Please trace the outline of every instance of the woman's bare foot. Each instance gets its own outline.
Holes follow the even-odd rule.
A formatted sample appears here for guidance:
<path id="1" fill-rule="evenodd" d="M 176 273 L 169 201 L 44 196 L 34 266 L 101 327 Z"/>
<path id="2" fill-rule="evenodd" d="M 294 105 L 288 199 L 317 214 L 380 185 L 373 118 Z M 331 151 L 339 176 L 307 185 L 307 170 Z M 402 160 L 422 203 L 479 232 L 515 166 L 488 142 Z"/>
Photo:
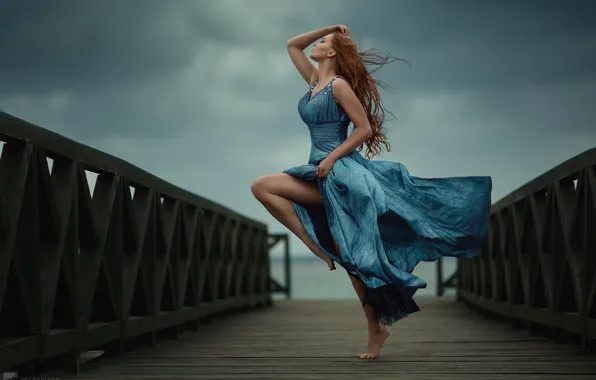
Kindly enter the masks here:
<path id="1" fill-rule="evenodd" d="M 335 265 L 333 260 L 317 247 L 315 247 L 311 248 L 311 250 L 314 254 L 320 258 L 327 264 L 330 271 L 332 271 L 336 269 Z"/>
<path id="2" fill-rule="evenodd" d="M 378 330 L 374 331 L 369 331 L 368 346 L 368 350 L 366 353 L 362 353 L 357 356 L 361 359 L 374 359 L 378 357 L 382 349 L 384 343 L 390 334 L 389 328 L 385 325 L 380 325 Z"/>
<path id="3" fill-rule="evenodd" d="M 328 259 L 325 259 L 325 263 L 326 262 L 328 266 L 330 271 L 336 270 L 335 263 L 330 258 L 326 258 Z"/>

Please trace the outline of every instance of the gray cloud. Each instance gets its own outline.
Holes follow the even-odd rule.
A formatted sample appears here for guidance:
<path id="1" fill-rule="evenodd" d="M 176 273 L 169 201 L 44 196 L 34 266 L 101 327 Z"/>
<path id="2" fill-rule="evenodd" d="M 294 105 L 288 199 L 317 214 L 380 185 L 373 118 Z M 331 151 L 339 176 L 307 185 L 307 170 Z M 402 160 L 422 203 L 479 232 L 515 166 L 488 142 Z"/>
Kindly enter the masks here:
<path id="1" fill-rule="evenodd" d="M 68 1 L 46 2 L 9 1 L 0 20 L 3 31 L 0 41 L 5 57 L 0 64 L 4 91 L 31 93 L 74 89 L 90 93 L 104 87 L 123 86 L 157 78 L 190 65 L 200 39 L 200 13 L 191 2 L 179 2 L 175 7 L 168 2 L 153 1 L 141 2 L 123 2 L 113 1 L 91 2 Z"/>
<path id="2" fill-rule="evenodd" d="M 161 1 L 156 0 L 83 2 L 62 0 L 49 2 L 0 0 L 0 109 L 123 158 L 171 182 L 269 223 L 273 231 L 282 228 L 252 197 L 248 188 L 255 176 L 277 172 L 308 160 L 309 136 L 296 111 L 296 104 L 307 88 L 287 57 L 285 43 L 291 36 L 329 24 L 346 23 L 363 49 L 375 47 L 408 60 L 413 67 L 396 63 L 382 69 L 377 75 L 395 88 L 394 94 L 384 94 L 385 105 L 399 118 L 387 124 L 393 150 L 379 158 L 404 162 L 414 175 L 432 177 L 459 175 L 493 175 L 495 200 L 567 158 L 596 145 L 596 112 L 593 105 L 596 94 L 596 6 L 590 1 L 402 1 L 376 0 L 368 5 L 358 1 L 295 2 L 275 0 Z M 306 251 L 300 244 L 294 251 Z"/>

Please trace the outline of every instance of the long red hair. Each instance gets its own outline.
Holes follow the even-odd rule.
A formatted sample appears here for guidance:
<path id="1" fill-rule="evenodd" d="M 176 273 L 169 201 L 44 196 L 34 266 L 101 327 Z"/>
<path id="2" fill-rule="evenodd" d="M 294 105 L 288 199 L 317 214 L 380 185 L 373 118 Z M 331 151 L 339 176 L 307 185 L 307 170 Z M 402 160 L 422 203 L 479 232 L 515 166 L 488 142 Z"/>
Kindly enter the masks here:
<path id="1" fill-rule="evenodd" d="M 363 106 L 372 130 L 372 135 L 363 145 L 367 147 L 366 157 L 370 159 L 381 153 L 383 146 L 389 152 L 391 148 L 386 136 L 386 130 L 384 126 L 386 120 L 385 113 L 395 116 L 384 108 L 377 86 L 386 90 L 390 88 L 386 83 L 373 79 L 372 74 L 386 64 L 397 60 L 404 61 L 403 59 L 396 58 L 389 55 L 385 56 L 379 55 L 376 49 L 360 52 L 356 44 L 348 37 L 339 32 L 335 32 L 332 41 L 333 48 L 336 52 L 337 62 L 336 72 L 347 79 L 350 83 L 353 90 Z M 378 66 L 371 71 L 367 71 L 367 66 Z M 363 146 L 359 146 L 358 151 L 362 150 Z"/>

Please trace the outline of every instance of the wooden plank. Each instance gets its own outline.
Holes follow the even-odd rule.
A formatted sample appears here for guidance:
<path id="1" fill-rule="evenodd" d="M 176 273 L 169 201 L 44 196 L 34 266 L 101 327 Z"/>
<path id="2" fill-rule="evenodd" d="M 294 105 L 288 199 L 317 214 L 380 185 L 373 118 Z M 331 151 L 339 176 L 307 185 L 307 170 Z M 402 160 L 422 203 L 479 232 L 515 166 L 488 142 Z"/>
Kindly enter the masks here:
<path id="1" fill-rule="evenodd" d="M 596 379 L 596 356 L 581 353 L 580 347 L 555 344 L 547 339 L 529 336 L 524 330 L 513 330 L 506 324 L 500 324 L 491 319 L 484 318 L 450 298 L 420 298 L 419 302 L 422 311 L 396 324 L 381 357 L 375 360 L 360 360 L 355 355 L 366 347 L 366 326 L 363 314 L 357 301 L 279 301 L 270 308 L 217 320 L 212 324 L 200 326 L 199 331 L 181 334 L 177 340 L 166 341 L 152 348 L 142 348 L 126 353 L 124 357 L 115 359 L 103 358 L 84 367 L 79 379 L 301 379 L 425 379 L 519 379 L 523 380 L 552 379 Z M 53 373 L 62 379 L 77 379 L 63 373 Z"/>

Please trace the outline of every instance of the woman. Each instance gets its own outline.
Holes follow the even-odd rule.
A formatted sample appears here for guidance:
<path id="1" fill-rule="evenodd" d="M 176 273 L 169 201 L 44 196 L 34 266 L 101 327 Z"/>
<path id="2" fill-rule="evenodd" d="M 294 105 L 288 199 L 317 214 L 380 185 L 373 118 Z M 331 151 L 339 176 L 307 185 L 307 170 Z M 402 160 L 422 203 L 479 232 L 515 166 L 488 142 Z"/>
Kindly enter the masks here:
<path id="1" fill-rule="evenodd" d="M 272 215 L 290 230 L 316 255 L 326 262 L 330 270 L 334 270 L 336 262 L 347 271 L 363 307 L 368 325 L 368 351 L 358 355 L 363 359 L 376 358 L 389 334 L 388 325 L 420 309 L 413 300 L 415 290 L 426 287 L 425 281 L 411 274 L 419 261 L 432 261 L 441 256 L 472 257 L 481 249 L 487 229 L 492 183 L 490 177 L 466 177 L 425 179 L 411 176 L 401 163 L 369 159 L 381 151 L 381 147 L 390 148 L 384 133 L 384 111 L 375 81 L 364 64 L 385 64 L 388 60 L 369 52 L 359 53 L 347 27 L 338 24 L 296 36 L 288 41 L 287 48 L 292 61 L 310 88 L 298 103 L 298 112 L 310 131 L 312 145 L 308 164 L 256 179 L 251 187 L 254 195 Z M 319 67 L 313 66 L 302 50 L 320 38 L 309 56 Z M 364 145 L 367 149 L 366 159 L 358 151 Z M 348 137 L 350 121 L 355 128 Z"/>

